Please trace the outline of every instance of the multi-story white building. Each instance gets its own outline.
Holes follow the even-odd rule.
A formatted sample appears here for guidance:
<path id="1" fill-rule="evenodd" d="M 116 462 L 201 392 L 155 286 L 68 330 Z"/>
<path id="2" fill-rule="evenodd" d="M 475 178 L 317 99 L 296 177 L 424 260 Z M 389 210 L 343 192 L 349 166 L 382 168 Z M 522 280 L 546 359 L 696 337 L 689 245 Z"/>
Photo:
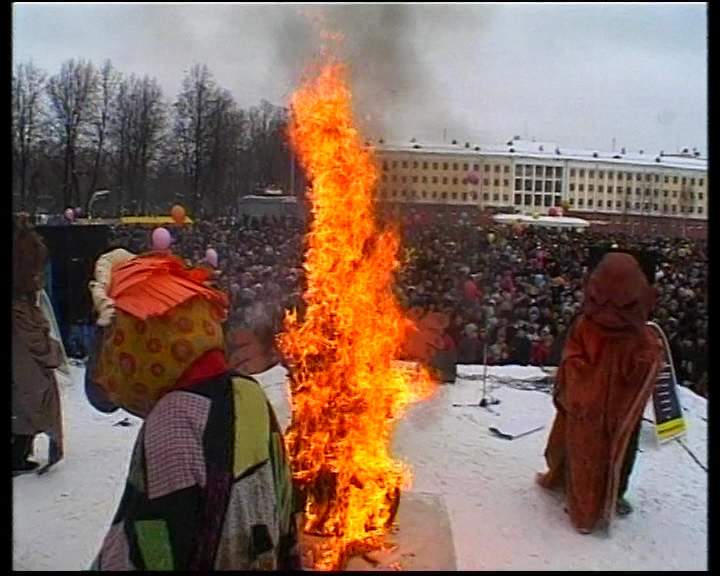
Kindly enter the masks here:
<path id="1" fill-rule="evenodd" d="M 379 198 L 384 201 L 417 204 L 438 204 L 514 210 L 525 214 L 546 213 L 552 207 L 566 206 L 572 211 L 594 219 L 614 220 L 619 216 L 632 219 L 651 217 L 659 219 L 686 220 L 699 224 L 707 222 L 707 160 L 686 149 L 679 153 L 616 152 L 612 153 L 564 149 L 554 144 L 514 139 L 504 146 L 482 147 L 464 143 L 431 146 L 415 142 L 404 144 L 374 144 L 380 164 Z"/>

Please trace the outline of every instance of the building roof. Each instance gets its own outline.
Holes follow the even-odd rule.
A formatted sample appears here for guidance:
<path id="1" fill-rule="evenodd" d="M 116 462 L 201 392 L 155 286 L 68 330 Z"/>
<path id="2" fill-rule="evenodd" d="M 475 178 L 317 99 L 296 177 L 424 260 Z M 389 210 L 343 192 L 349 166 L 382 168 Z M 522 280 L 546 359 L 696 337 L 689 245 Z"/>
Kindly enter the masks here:
<path id="1" fill-rule="evenodd" d="M 683 153 L 670 154 L 643 152 L 607 152 L 565 148 L 551 142 L 543 142 L 514 139 L 503 145 L 482 146 L 470 144 L 466 147 L 465 143 L 451 144 L 437 144 L 417 142 L 402 142 L 374 144 L 379 151 L 405 152 L 417 152 L 460 155 L 475 154 L 486 156 L 513 156 L 543 160 L 563 160 L 601 162 L 605 164 L 630 164 L 647 167 L 707 171 L 707 159 L 696 156 L 685 148 Z"/>

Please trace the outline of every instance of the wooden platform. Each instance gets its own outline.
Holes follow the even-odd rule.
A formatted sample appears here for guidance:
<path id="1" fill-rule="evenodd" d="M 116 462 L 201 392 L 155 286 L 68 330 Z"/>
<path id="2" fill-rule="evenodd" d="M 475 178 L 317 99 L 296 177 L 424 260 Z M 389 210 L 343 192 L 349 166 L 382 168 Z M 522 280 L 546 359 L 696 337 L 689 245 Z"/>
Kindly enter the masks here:
<path id="1" fill-rule="evenodd" d="M 442 497 L 436 494 L 406 492 L 402 495 L 395 525 L 386 538 L 385 549 L 372 552 L 364 557 L 357 556 L 350 559 L 345 569 L 351 571 L 432 570 L 456 570 L 455 552 L 449 517 Z M 307 549 L 318 539 L 305 535 L 301 535 L 301 547 Z M 311 554 L 302 554 L 306 562 L 311 562 Z M 310 565 L 305 569 L 313 569 Z"/>

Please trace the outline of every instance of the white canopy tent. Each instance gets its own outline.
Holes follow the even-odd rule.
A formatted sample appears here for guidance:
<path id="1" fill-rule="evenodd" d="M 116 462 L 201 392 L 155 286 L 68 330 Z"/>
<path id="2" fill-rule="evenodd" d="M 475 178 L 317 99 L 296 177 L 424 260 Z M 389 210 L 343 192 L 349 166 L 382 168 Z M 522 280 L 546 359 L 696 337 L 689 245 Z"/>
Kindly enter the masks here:
<path id="1" fill-rule="evenodd" d="M 580 218 L 560 216 L 548 216 L 544 215 L 535 217 L 526 215 L 516 214 L 498 214 L 493 216 L 493 221 L 498 224 L 513 225 L 517 223 L 527 225 L 542 227 L 559 228 L 581 230 L 588 228 L 591 222 Z"/>

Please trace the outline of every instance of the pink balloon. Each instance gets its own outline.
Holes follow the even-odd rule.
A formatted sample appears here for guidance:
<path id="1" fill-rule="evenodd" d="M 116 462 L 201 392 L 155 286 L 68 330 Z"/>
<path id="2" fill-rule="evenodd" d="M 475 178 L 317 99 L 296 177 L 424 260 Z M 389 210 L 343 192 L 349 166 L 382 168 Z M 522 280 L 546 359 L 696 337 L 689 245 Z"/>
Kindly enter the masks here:
<path id="1" fill-rule="evenodd" d="M 64 213 L 65 218 L 69 221 L 73 222 L 75 218 L 75 213 L 73 209 L 71 208 L 67 208 Z"/>
<path id="2" fill-rule="evenodd" d="M 218 264 L 218 255 L 215 249 L 209 247 L 206 251 L 205 259 L 213 268 L 217 268 Z"/>
<path id="3" fill-rule="evenodd" d="M 153 250 L 167 250 L 172 242 L 172 238 L 169 231 L 165 228 L 159 227 L 153 230 L 151 238 L 152 240 L 152 246 Z"/>

